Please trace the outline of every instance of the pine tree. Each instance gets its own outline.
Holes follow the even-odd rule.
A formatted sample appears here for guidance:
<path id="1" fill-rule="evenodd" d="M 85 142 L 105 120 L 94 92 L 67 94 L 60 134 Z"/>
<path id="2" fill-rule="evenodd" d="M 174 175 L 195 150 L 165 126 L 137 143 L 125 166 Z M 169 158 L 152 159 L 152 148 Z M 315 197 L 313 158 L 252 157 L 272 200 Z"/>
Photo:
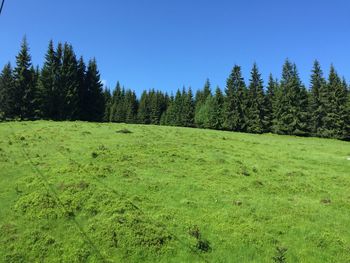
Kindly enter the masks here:
<path id="1" fill-rule="evenodd" d="M 119 123 L 123 122 L 125 118 L 124 113 L 124 101 L 125 91 L 123 91 L 119 82 L 117 82 L 116 87 L 113 92 L 111 106 L 111 110 L 110 114 L 111 114 L 110 120 L 113 122 L 117 122 Z"/>
<path id="2" fill-rule="evenodd" d="M 195 99 L 195 103 L 196 107 L 200 107 L 201 104 L 204 104 L 207 98 L 207 97 L 212 95 L 211 92 L 211 86 L 210 81 L 211 80 L 207 79 L 202 90 L 198 90 L 196 93 Z"/>
<path id="3" fill-rule="evenodd" d="M 89 106 L 88 97 L 88 91 L 86 83 L 86 66 L 83 57 L 80 57 L 80 58 L 77 65 L 77 75 L 78 95 L 78 99 L 79 97 L 78 104 L 78 111 L 79 111 L 78 115 L 80 120 L 87 120 L 88 118 L 88 110 Z"/>
<path id="4" fill-rule="evenodd" d="M 213 98 L 213 111 L 210 118 L 211 120 L 211 128 L 216 129 L 222 129 L 224 120 L 223 115 L 224 101 L 224 97 L 220 88 L 218 87 L 217 87 L 215 92 L 215 96 Z"/>
<path id="5" fill-rule="evenodd" d="M 313 67 L 311 78 L 311 86 L 310 107 L 309 105 L 310 111 L 310 120 L 311 124 L 310 126 L 312 134 L 317 135 L 319 132 L 319 128 L 323 126 L 322 121 L 325 115 L 325 110 L 321 96 L 326 85 L 326 82 L 323 76 L 323 73 L 320 65 L 318 61 L 316 59 L 315 61 Z"/>
<path id="6" fill-rule="evenodd" d="M 14 107 L 14 112 L 15 116 L 25 119 L 33 119 L 35 116 L 36 87 L 34 81 L 34 77 L 33 72 L 31 69 L 31 58 L 26 38 L 24 38 L 22 43 L 20 52 L 16 57 L 16 66 L 14 69 L 15 101 Z"/>
<path id="7" fill-rule="evenodd" d="M 136 123 L 137 121 L 137 117 L 138 103 L 137 98 L 135 92 L 128 89 L 125 94 L 125 101 L 126 111 L 125 122 L 128 123 Z"/>
<path id="8" fill-rule="evenodd" d="M 184 88 L 182 94 L 183 99 L 182 116 L 182 126 L 187 127 L 192 127 L 194 126 L 195 104 L 194 106 L 193 94 L 191 89 L 190 87 L 186 93 L 186 90 Z"/>
<path id="9" fill-rule="evenodd" d="M 12 68 L 10 63 L 7 63 L 4 67 L 1 73 L 0 78 L 0 120 L 8 118 L 11 119 L 15 117 L 15 113 L 13 107 L 14 104 L 15 106 L 15 90 L 13 76 Z"/>
<path id="10" fill-rule="evenodd" d="M 183 120 L 182 118 L 183 114 L 183 95 L 179 89 L 178 89 L 175 96 L 174 101 L 174 112 L 173 116 L 174 118 L 172 123 L 176 126 L 182 126 Z"/>
<path id="11" fill-rule="evenodd" d="M 161 121 L 161 125 L 167 125 L 174 126 L 175 124 L 176 119 L 175 106 L 175 99 L 173 95 L 171 95 L 168 99 L 166 111 L 162 114 Z"/>
<path id="12" fill-rule="evenodd" d="M 248 91 L 247 112 L 247 131 L 250 133 L 264 133 L 266 125 L 265 120 L 265 97 L 263 89 L 263 80 L 261 79 L 261 75 L 258 70 L 257 65 L 254 63 L 251 73 L 251 77 Z"/>
<path id="13" fill-rule="evenodd" d="M 103 120 L 105 122 L 109 122 L 110 120 L 111 104 L 112 100 L 112 96 L 110 90 L 107 88 L 105 88 L 103 93 L 104 97 L 105 104 L 105 108 Z"/>
<path id="14" fill-rule="evenodd" d="M 97 66 L 96 61 L 97 60 L 93 59 L 89 61 L 86 74 L 86 84 L 88 92 L 88 102 L 89 107 L 87 113 L 88 111 L 88 119 L 86 120 L 97 122 L 102 121 L 103 119 L 105 108 L 105 104 L 102 86 L 100 79 L 100 75 Z"/>
<path id="15" fill-rule="evenodd" d="M 61 74 L 62 72 L 63 54 L 63 50 L 62 43 L 58 43 L 56 50 L 55 63 L 56 68 L 55 75 L 56 82 L 54 94 L 55 94 L 54 101 L 53 117 L 51 117 L 55 120 L 64 120 L 63 115 L 65 92 L 64 86 L 62 84 L 62 78 Z"/>
<path id="16" fill-rule="evenodd" d="M 138 112 L 137 119 L 138 117 L 138 122 L 142 124 L 150 124 L 150 114 L 149 101 L 149 97 L 147 91 L 143 91 L 143 92 L 140 99 Z"/>
<path id="17" fill-rule="evenodd" d="M 78 70 L 78 63 L 74 52 L 72 46 L 67 43 L 64 44 L 63 52 L 61 72 L 61 79 L 60 77 L 63 98 L 62 109 L 62 119 L 69 120 L 75 120 L 79 119 L 79 93 Z"/>
<path id="18" fill-rule="evenodd" d="M 303 136 L 308 135 L 309 128 L 308 127 L 308 96 L 307 92 L 305 88 L 300 81 L 298 73 L 295 64 L 293 64 L 287 59 L 283 67 L 281 84 L 281 88 L 277 94 L 276 111 L 276 117 L 275 124 L 276 132 L 280 134 L 295 135 Z"/>
<path id="19" fill-rule="evenodd" d="M 246 86 L 243 78 L 241 72 L 241 66 L 235 65 L 227 81 L 226 90 L 225 89 L 226 94 L 225 111 L 225 123 L 224 127 L 228 130 L 241 131 L 246 131 Z"/>
<path id="20" fill-rule="evenodd" d="M 265 99 L 265 131 L 270 132 L 271 132 L 275 131 L 274 127 L 274 123 L 276 107 L 276 98 L 278 91 L 278 81 L 273 78 L 272 74 L 270 74 L 269 77 Z"/>
<path id="21" fill-rule="evenodd" d="M 323 137 L 344 139 L 343 138 L 347 136 L 343 134 L 346 126 L 348 114 L 347 113 L 347 96 L 348 92 L 342 81 L 335 70 L 334 66 L 332 64 L 330 71 L 327 84 L 323 90 L 321 90 L 321 102 L 324 106 L 324 115 L 322 119 L 322 125 L 319 130 L 319 135 Z"/>
<path id="22" fill-rule="evenodd" d="M 152 89 L 149 93 L 149 97 L 150 119 L 150 123 L 156 125 L 160 124 L 161 115 L 162 115 L 164 108 L 164 96 L 160 91 L 156 91 Z"/>

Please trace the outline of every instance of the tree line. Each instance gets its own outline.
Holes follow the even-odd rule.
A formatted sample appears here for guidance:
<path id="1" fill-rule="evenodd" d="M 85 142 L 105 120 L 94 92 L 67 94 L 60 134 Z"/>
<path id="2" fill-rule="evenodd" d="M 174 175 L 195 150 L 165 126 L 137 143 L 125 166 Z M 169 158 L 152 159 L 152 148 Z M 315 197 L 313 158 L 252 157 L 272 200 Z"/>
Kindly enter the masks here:
<path id="1" fill-rule="evenodd" d="M 55 48 L 53 41 L 49 42 L 44 63 L 41 69 L 32 65 L 27 42 L 24 38 L 13 69 L 10 63 L 4 66 L 0 76 L 0 120 L 18 119 L 25 120 L 47 119 L 54 120 L 78 120 L 100 122 L 117 122 L 204 128 L 260 134 L 270 132 L 278 134 L 304 136 L 314 136 L 350 140 L 350 90 L 344 78 L 340 77 L 332 64 L 328 76 L 324 76 L 319 62 L 315 60 L 312 71 L 310 87 L 306 88 L 300 79 L 296 65 L 287 59 L 284 64 L 280 80 L 276 79 L 270 74 L 268 82 L 265 86 L 257 65 L 253 65 L 248 83 L 244 80 L 240 66 L 235 65 L 227 80 L 224 92 L 218 87 L 213 91 L 209 80 L 205 81 L 205 86 L 194 94 L 190 88 L 177 89 L 175 95 L 152 89 L 144 91 L 139 99 L 134 91 L 123 87 L 118 83 L 113 91 L 103 87 L 95 59 L 90 59 L 86 65 L 83 57 L 77 58 L 72 46 L 67 43 L 58 43 Z"/>

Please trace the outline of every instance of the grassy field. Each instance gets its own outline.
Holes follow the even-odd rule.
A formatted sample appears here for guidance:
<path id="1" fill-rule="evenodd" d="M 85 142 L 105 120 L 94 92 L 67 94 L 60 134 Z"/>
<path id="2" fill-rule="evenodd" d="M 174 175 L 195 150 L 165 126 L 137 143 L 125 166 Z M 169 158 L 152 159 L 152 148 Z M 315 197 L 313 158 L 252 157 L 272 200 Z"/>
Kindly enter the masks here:
<path id="1" fill-rule="evenodd" d="M 0 262 L 272 262 L 285 257 L 287 262 L 350 262 L 350 159 L 350 143 L 333 140 L 270 135 L 257 135 L 173 127 L 73 122 L 38 122 L 23 122 L 0 123 Z"/>

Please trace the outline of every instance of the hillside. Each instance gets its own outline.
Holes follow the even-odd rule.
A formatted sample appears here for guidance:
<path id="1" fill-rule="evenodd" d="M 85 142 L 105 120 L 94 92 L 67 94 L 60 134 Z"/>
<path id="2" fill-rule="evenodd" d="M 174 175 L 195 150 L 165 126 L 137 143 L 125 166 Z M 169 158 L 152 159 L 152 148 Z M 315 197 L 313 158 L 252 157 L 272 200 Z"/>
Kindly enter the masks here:
<path id="1" fill-rule="evenodd" d="M 271 262 L 278 257 L 285 257 L 288 262 L 350 262 L 350 231 L 349 227 L 350 207 L 350 146 L 348 142 L 326 139 L 293 137 L 268 134 L 258 135 L 218 131 L 160 126 L 152 126 L 100 123 L 36 121 L 0 123 L 0 262 L 244 262 Z"/>

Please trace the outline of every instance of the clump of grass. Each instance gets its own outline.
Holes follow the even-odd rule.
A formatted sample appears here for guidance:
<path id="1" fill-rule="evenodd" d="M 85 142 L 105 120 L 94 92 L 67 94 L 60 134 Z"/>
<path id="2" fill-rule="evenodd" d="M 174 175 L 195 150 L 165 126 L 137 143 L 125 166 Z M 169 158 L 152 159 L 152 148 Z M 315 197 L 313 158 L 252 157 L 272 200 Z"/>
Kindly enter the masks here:
<path id="1" fill-rule="evenodd" d="M 117 131 L 116 132 L 116 133 L 129 134 L 133 132 L 128 129 L 125 128 Z"/>
<path id="2" fill-rule="evenodd" d="M 197 242 L 196 247 L 199 251 L 204 252 L 210 252 L 211 250 L 210 242 L 208 240 L 204 239 L 199 239 Z"/>
<path id="3" fill-rule="evenodd" d="M 331 199 L 327 198 L 324 199 L 323 200 L 322 198 L 321 203 L 326 204 L 330 204 L 331 203 Z"/>
<path id="4" fill-rule="evenodd" d="M 92 158 L 97 158 L 98 157 L 98 153 L 94 152 L 92 152 L 91 155 Z"/>
<path id="5" fill-rule="evenodd" d="M 246 166 L 242 166 L 241 169 L 240 173 L 242 173 L 240 174 L 246 177 L 250 176 L 250 173 L 247 167 Z"/>
<path id="6" fill-rule="evenodd" d="M 283 263 L 287 262 L 286 259 L 286 254 L 288 249 L 283 247 L 276 247 L 275 256 L 272 258 L 275 263 Z"/>
<path id="7" fill-rule="evenodd" d="M 188 232 L 190 236 L 196 239 L 195 248 L 197 250 L 201 252 L 210 252 L 211 250 L 210 242 L 202 237 L 202 235 L 198 226 L 197 225 L 193 225 L 195 226 L 190 227 Z"/>
<path id="8" fill-rule="evenodd" d="M 15 210 L 25 216 L 32 218 L 46 218 L 44 219 L 53 218 L 57 218 L 61 216 L 61 211 L 58 207 L 56 200 L 49 194 L 38 190 L 27 195 L 23 196 L 16 202 L 15 206 Z"/>
<path id="9" fill-rule="evenodd" d="M 199 239 L 201 236 L 201 234 L 198 226 L 197 225 L 193 225 L 195 226 L 190 227 L 188 233 L 189 231 L 189 235 L 197 239 Z"/>

